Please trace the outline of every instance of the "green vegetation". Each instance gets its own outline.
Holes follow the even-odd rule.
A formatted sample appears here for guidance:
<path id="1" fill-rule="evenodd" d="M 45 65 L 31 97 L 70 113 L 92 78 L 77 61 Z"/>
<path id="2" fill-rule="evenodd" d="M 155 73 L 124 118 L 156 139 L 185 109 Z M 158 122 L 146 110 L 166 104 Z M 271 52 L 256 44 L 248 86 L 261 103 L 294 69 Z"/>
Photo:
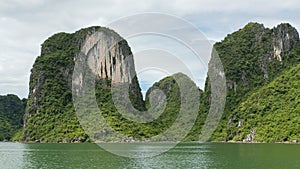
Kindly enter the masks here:
<path id="1" fill-rule="evenodd" d="M 73 73 L 75 56 L 79 54 L 81 46 L 83 45 L 87 36 L 92 34 L 97 31 L 101 31 L 108 34 L 114 33 L 113 31 L 102 27 L 89 27 L 91 28 L 82 29 L 72 34 L 64 33 L 57 33 L 45 41 L 42 45 L 41 55 L 36 60 L 31 71 L 30 84 L 30 92 L 28 100 L 28 105 L 26 109 L 25 120 L 25 126 L 22 140 L 27 141 L 32 141 L 37 140 L 45 142 L 82 142 L 91 140 L 82 128 L 77 118 L 72 99 L 72 77 Z M 113 110 L 110 92 L 110 88 L 106 89 L 105 87 L 109 87 L 110 83 L 109 79 L 105 79 L 107 84 L 99 83 L 97 86 L 97 95 L 101 103 L 105 104 L 105 108 L 104 112 L 108 111 L 113 114 Z M 132 101 L 134 106 L 140 110 L 144 109 L 144 103 L 140 92 L 136 77 L 130 87 L 129 97 Z M 127 41 L 122 40 L 118 43 L 122 46 L 127 45 Z"/>
<path id="2" fill-rule="evenodd" d="M 74 64 L 74 56 L 79 50 L 78 46 L 80 41 L 84 39 L 88 31 L 86 28 L 74 34 L 60 33 L 54 35 L 45 41 L 42 45 L 41 55 L 36 60 L 31 71 L 30 84 L 30 93 L 26 110 L 25 119 L 25 125 L 23 137 L 23 141 L 30 141 L 39 140 L 47 142 L 64 142 L 85 141 L 89 138 L 82 129 L 76 117 L 72 101 L 71 81 Z M 102 29 L 99 27 L 93 27 L 91 30 Z"/>
<path id="3" fill-rule="evenodd" d="M 300 64 L 283 73 L 273 81 L 252 94 L 234 110 L 232 120 L 231 118 L 232 123 L 227 128 L 227 132 L 229 135 L 229 139 L 241 141 L 251 132 L 255 131 L 254 141 L 263 142 L 282 142 L 287 141 L 300 140 L 300 96 Z M 240 127 L 238 127 L 238 123 L 241 119 L 242 123 Z"/>
<path id="4" fill-rule="evenodd" d="M 197 141 L 209 110 L 211 95 L 211 85 L 208 77 L 205 83 L 205 91 L 198 90 L 191 95 L 202 99 L 199 104 L 190 101 L 186 94 L 181 93 L 192 91 L 193 83 L 187 76 L 179 73 L 156 82 L 147 92 L 145 102 L 142 98 L 137 78 L 133 79 L 132 84 L 123 84 L 114 91 L 110 79 L 96 79 L 95 88 L 96 101 L 105 120 L 111 127 L 104 126 L 98 118 L 99 114 L 96 110 L 82 109 L 79 115 L 84 117 L 83 124 L 100 123 L 96 126 L 80 126 L 72 100 L 72 77 L 74 66 L 74 59 L 79 52 L 86 37 L 96 31 L 102 31 L 109 33 L 114 31 L 100 27 L 93 27 L 80 30 L 72 34 L 58 33 L 46 40 L 42 45 L 42 50 L 33 67 L 30 79 L 30 93 L 24 118 L 25 126 L 23 130 L 16 129 L 11 132 L 11 122 L 1 117 L 0 121 L 2 125 L 1 131 L 6 131 L 3 133 L 12 133 L 9 137 L 0 135 L 0 139 L 10 139 L 15 132 L 14 139 L 22 139 L 26 141 L 40 140 L 46 142 L 72 142 L 97 141 L 107 135 L 105 142 L 117 139 L 112 133 L 111 128 L 128 137 L 132 137 L 143 140 L 165 132 L 173 126 L 172 131 L 168 134 L 157 137 L 157 141 L 176 140 L 182 132 L 190 131 L 184 141 Z M 288 24 L 282 24 L 272 29 L 265 28 L 261 24 L 249 23 L 242 29 L 227 36 L 222 42 L 218 42 L 214 46 L 223 64 L 226 78 L 227 93 L 225 111 L 219 124 L 211 139 L 215 141 L 233 140 L 240 141 L 247 140 L 252 141 L 269 142 L 299 140 L 299 77 L 300 45 L 298 32 Z M 183 124 L 173 124 L 179 116 L 180 109 L 187 115 L 192 114 L 195 106 L 197 111 L 194 119 L 183 118 L 184 123 L 196 123 L 190 128 L 185 128 Z M 126 118 L 123 113 L 127 110 L 128 117 L 136 117 L 142 114 L 144 119 L 155 119 L 145 123 L 140 123 Z M 166 97 L 154 94 L 153 98 L 157 97 L 158 101 L 152 100 L 151 92 L 155 93 L 156 89 L 162 90 Z M 124 93 L 113 99 L 114 92 L 124 92 L 124 87 L 129 87 L 128 93 Z M 131 50 L 125 40 L 119 43 L 126 50 Z M 86 98 L 81 104 L 89 103 L 91 98 Z M 179 86 L 185 82 L 191 82 L 182 88 Z M 274 49 L 280 51 L 280 60 Z M 115 105 L 116 101 L 121 105 L 118 110 Z M 127 95 L 132 103 L 126 102 Z M 130 109 L 131 103 L 136 111 Z M 165 107 L 162 112 L 157 109 Z M 166 102 L 162 102 L 165 98 Z"/>
<path id="5" fill-rule="evenodd" d="M 221 42 L 215 44 L 214 46 L 218 53 L 223 64 L 227 83 L 227 94 L 225 110 L 221 121 L 219 125 L 211 139 L 219 141 L 228 140 L 232 140 L 235 135 L 228 127 L 232 120 L 236 115 L 236 108 L 250 96 L 253 92 L 270 83 L 275 78 L 279 76 L 283 71 L 287 70 L 299 62 L 300 55 L 299 54 L 299 36 L 296 30 L 288 24 L 282 24 L 275 28 L 271 29 L 265 29 L 262 24 L 253 23 L 249 23 L 242 29 L 228 36 Z M 280 61 L 274 57 L 274 47 L 277 41 L 286 44 L 285 49 L 282 49 L 281 56 L 283 61 Z M 286 33 L 293 37 L 289 39 L 285 37 Z M 210 93 L 209 88 L 206 92 Z"/>
<path id="6" fill-rule="evenodd" d="M 23 127 L 23 118 L 25 110 L 26 103 L 26 99 L 19 100 L 18 96 L 17 96 L 10 94 L 6 96 L 0 96 L 0 141 L 7 140 L 11 140 L 14 135 Z"/>
<path id="7" fill-rule="evenodd" d="M 131 109 L 126 108 L 128 103 L 122 102 L 124 94 L 122 94 L 124 86 L 120 86 L 120 89 L 113 92 L 120 92 L 119 97 L 112 99 L 111 82 L 106 80 L 98 80 L 96 83 L 96 97 L 99 108 L 106 121 L 112 128 L 125 136 L 140 140 L 147 140 L 156 135 L 163 133 L 171 127 L 178 116 L 181 104 L 181 95 L 178 84 L 184 83 L 186 89 L 191 89 L 194 83 L 185 75 L 180 73 L 165 78 L 160 81 L 155 83 L 147 92 L 145 101 L 148 112 L 143 111 L 146 107 L 134 107 L 141 111 L 136 115 L 145 117 L 147 119 L 154 119 L 146 123 L 142 123 L 133 121 L 124 117 L 121 112 L 119 112 L 115 106 L 116 100 L 117 98 L 124 107 L 118 110 L 130 115 L 132 112 L 123 112 Z M 99 126 L 90 125 L 87 131 L 91 131 L 91 134 L 95 140 L 110 141 L 121 141 L 113 135 L 109 135 L 113 132 L 102 124 Z M 176 124 L 173 130 L 164 135 L 155 138 L 151 138 L 152 141 L 173 141 L 180 137 L 181 132 L 186 132 L 184 127 L 182 124 Z M 191 113 L 190 109 L 194 103 L 190 102 L 184 105 L 186 106 L 181 111 L 187 114 Z M 91 122 L 98 117 L 96 112 L 92 112 L 87 119 L 85 120 Z M 161 91 L 166 95 L 164 97 L 155 93 L 156 89 Z M 151 101 L 151 98 L 155 99 L 159 99 L 159 101 Z M 158 110 L 160 107 L 162 111 L 158 114 Z M 189 117 L 185 117 L 186 121 L 190 120 Z M 161 103 L 165 98 L 165 104 Z M 196 91 L 195 95 L 200 95 Z M 188 99 L 183 96 L 183 99 L 189 100 Z M 134 103 L 134 99 L 130 101 Z M 130 117 L 134 117 L 133 113 Z M 153 93 L 149 96 L 152 91 Z"/>

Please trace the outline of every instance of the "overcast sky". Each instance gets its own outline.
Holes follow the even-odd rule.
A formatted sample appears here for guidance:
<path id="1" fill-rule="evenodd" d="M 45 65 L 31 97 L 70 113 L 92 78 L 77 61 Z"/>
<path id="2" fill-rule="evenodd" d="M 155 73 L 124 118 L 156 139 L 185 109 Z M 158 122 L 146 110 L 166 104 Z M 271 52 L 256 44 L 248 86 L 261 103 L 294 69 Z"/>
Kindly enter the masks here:
<path id="1" fill-rule="evenodd" d="M 300 22 L 300 0 L 275 0 L 271 1 L 263 0 L 246 1 L 236 0 L 225 1 L 217 0 L 163 0 L 141 1 L 133 0 L 80 0 L 76 1 L 66 0 L 0 0 L 0 47 L 1 51 L 0 56 L 0 95 L 11 93 L 16 94 L 21 97 L 27 97 L 30 71 L 35 59 L 40 53 L 40 44 L 50 36 L 58 32 L 73 32 L 81 28 L 96 25 L 105 26 L 118 19 L 127 16 L 145 12 L 158 12 L 173 15 L 184 19 L 192 24 L 210 40 L 219 41 L 223 39 L 227 34 L 237 30 L 249 22 L 257 22 L 262 23 L 267 27 L 273 27 L 283 22 L 289 22 L 299 30 Z M 134 52 L 138 47 L 135 38 L 128 41 Z M 201 77 L 203 81 L 203 75 L 200 75 L 197 83 L 201 88 Z M 146 83 L 147 79 L 139 78 Z"/>

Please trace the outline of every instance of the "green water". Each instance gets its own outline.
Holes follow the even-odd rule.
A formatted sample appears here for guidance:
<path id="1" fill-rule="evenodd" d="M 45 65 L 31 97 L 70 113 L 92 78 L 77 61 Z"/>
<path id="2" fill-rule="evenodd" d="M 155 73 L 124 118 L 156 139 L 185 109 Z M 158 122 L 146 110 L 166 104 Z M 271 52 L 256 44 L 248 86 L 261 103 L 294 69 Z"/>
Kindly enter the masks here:
<path id="1" fill-rule="evenodd" d="M 182 143 L 169 151 L 157 156 L 149 158 L 127 158 L 114 155 L 101 149 L 95 144 L 66 144 L 34 143 L 30 144 L 16 143 L 0 143 L 0 169 L 10 168 L 14 169 L 19 168 L 47 168 L 51 169 L 58 168 L 102 168 L 106 169 L 121 168 L 164 168 L 168 169 L 175 168 L 200 168 L 241 169 L 247 168 L 260 169 L 296 169 L 300 168 L 300 145 L 274 144 L 240 144 L 218 143 Z M 145 153 L 154 151 L 145 146 Z"/>

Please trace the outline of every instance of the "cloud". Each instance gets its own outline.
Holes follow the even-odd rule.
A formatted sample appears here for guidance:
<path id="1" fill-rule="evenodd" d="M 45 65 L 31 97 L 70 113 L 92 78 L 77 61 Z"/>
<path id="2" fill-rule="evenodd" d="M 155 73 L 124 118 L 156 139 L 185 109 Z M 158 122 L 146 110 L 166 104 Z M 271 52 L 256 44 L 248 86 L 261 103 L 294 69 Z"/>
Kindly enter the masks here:
<path id="1" fill-rule="evenodd" d="M 191 46 L 186 46 L 175 39 L 157 34 L 155 35 L 141 35 L 127 39 L 130 45 L 136 47 L 132 50 L 135 57 L 135 65 L 138 76 L 141 83 L 152 84 L 160 80 L 164 77 L 180 72 L 184 73 L 194 80 L 196 84 L 202 88 L 204 88 L 204 80 L 206 76 L 207 69 L 207 65 L 210 57 L 210 52 L 213 48 L 207 40 L 205 44 L 196 40 L 199 50 L 197 51 L 203 52 L 196 55 L 192 50 Z M 156 73 L 161 72 L 159 75 Z M 139 72 L 143 72 L 140 75 Z"/>
<path id="2" fill-rule="evenodd" d="M 30 70 L 35 59 L 40 54 L 40 44 L 51 35 L 58 32 L 73 32 L 81 28 L 93 25 L 106 25 L 122 17 L 143 12 L 160 12 L 182 17 L 194 25 L 208 37 L 208 39 L 218 41 L 224 38 L 228 34 L 242 27 L 249 21 L 255 21 L 263 23 L 268 27 L 272 27 L 282 22 L 289 22 L 299 30 L 300 22 L 300 14 L 298 11 L 300 4 L 298 0 L 291 0 L 287 1 L 277 0 L 273 1 L 259 0 L 246 1 L 234 0 L 227 0 L 223 1 L 215 0 L 175 0 L 171 2 L 167 0 L 138 1 L 132 0 L 93 0 L 89 1 L 81 0 L 75 1 L 67 0 L 63 1 L 53 0 L 2 0 L 0 3 L 0 51 L 0 94 L 14 93 L 22 97 L 27 97 Z M 190 69 L 195 70 L 197 66 L 192 63 Z M 138 48 L 138 45 L 132 44 L 132 49 Z M 186 63 L 191 62 L 193 60 L 185 59 Z M 203 75 L 199 75 L 198 79 L 203 79 Z M 144 25 L 147 26 L 147 20 Z"/>

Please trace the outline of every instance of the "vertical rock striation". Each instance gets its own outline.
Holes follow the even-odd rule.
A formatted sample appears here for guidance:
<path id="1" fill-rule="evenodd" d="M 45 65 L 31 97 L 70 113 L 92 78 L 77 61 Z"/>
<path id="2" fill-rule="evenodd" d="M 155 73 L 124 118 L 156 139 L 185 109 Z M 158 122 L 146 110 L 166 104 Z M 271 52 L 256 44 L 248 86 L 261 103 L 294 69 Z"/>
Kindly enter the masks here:
<path id="1" fill-rule="evenodd" d="M 115 32 L 109 29 L 101 27 L 89 27 L 91 28 L 82 29 L 72 34 L 60 33 L 54 35 L 45 41 L 42 45 L 41 55 L 36 60 L 31 71 L 30 82 L 30 87 L 28 104 L 25 116 L 24 132 L 23 139 L 27 141 L 33 140 L 37 140 L 55 142 L 64 142 L 85 141 L 88 137 L 82 129 L 77 119 L 72 101 L 72 76 L 75 62 L 78 56 L 83 56 L 87 61 L 89 69 L 96 77 L 96 79 L 103 81 L 109 81 L 108 88 L 111 84 L 118 83 L 126 83 L 130 84 L 130 88 L 129 95 L 135 98 L 133 105 L 144 105 L 140 88 L 136 76 L 133 58 L 130 48 L 125 40 Z M 78 79 L 77 84 L 80 85 L 80 79 Z M 83 78 L 84 74 L 79 77 Z"/>
<path id="2" fill-rule="evenodd" d="M 132 54 L 128 45 L 120 36 L 113 32 L 106 33 L 102 31 L 99 31 L 87 37 L 85 42 L 81 50 L 87 57 L 89 67 L 96 76 L 96 77 L 104 79 L 106 78 L 111 79 L 112 83 L 131 83 L 133 78 L 135 75 L 135 71 L 133 59 Z"/>

